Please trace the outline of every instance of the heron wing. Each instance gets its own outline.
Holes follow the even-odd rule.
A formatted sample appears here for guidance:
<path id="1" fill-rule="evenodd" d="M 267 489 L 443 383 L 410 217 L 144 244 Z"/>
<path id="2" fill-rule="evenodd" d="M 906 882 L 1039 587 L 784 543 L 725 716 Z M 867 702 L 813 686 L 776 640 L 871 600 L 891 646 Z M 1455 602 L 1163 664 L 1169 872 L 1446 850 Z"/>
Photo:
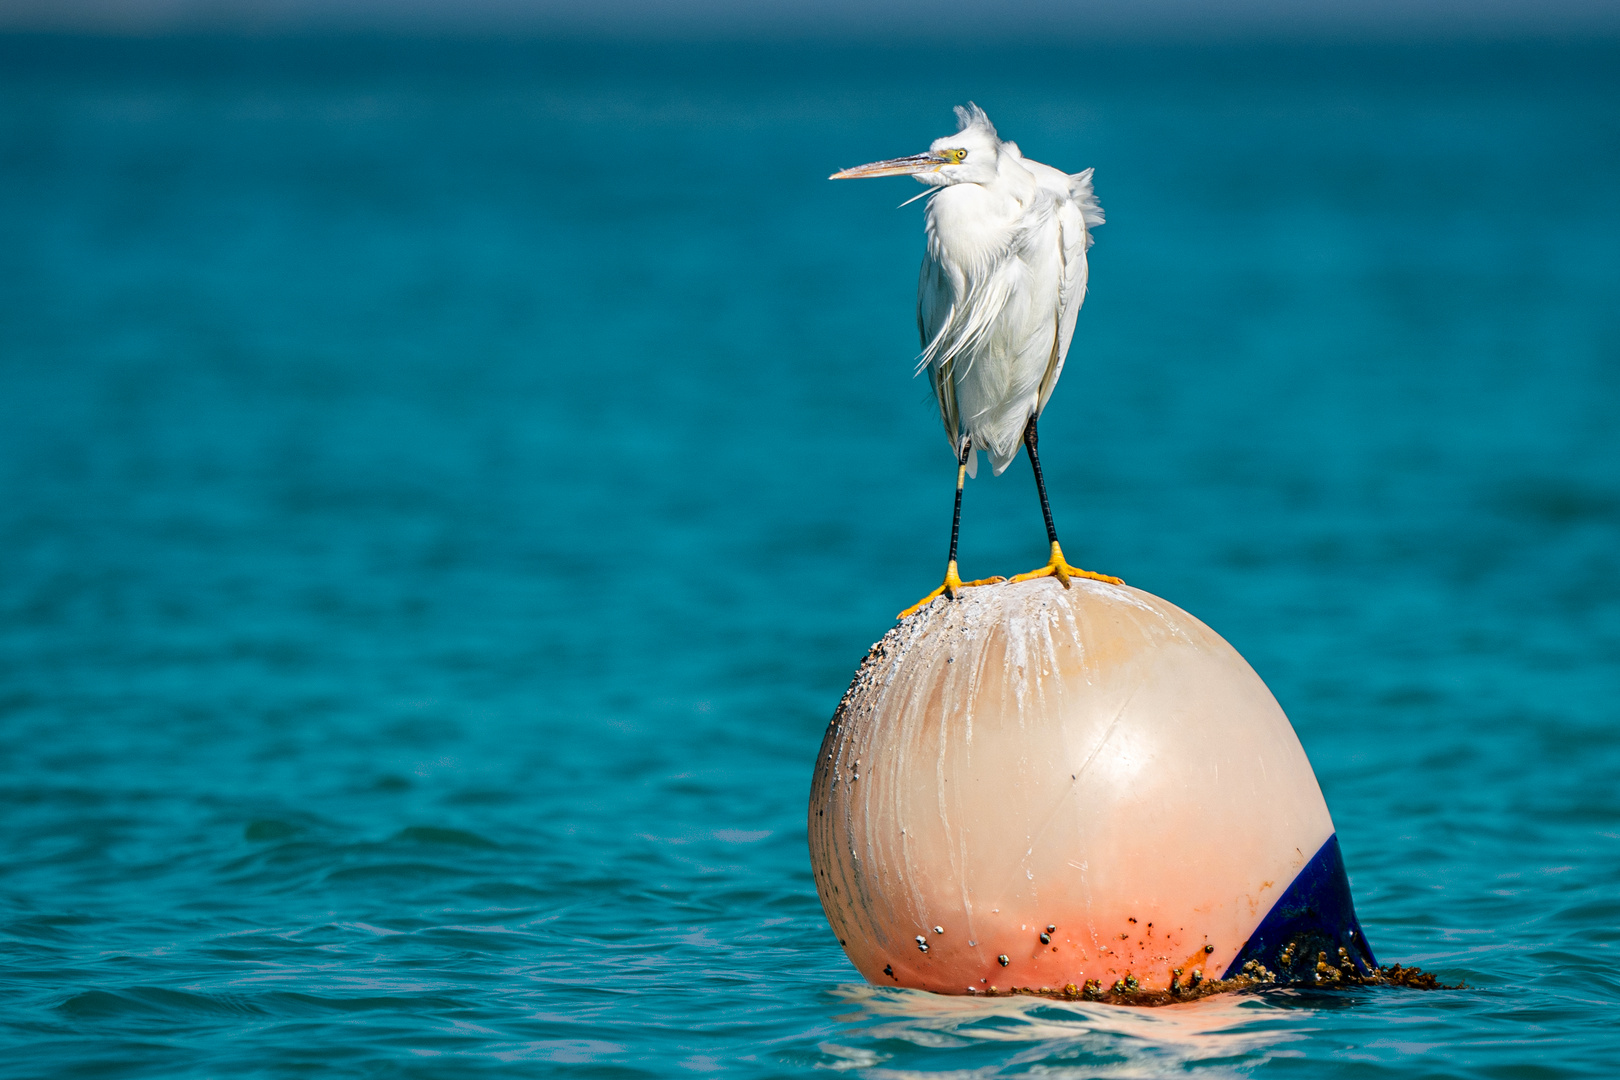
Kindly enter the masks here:
<path id="1" fill-rule="evenodd" d="M 1058 203 L 1055 213 L 1058 229 L 1058 272 L 1060 279 L 1057 305 L 1054 312 L 1051 350 L 1041 382 L 1036 409 L 1037 417 L 1042 412 L 1059 379 L 1072 338 L 1078 312 L 1084 301 L 1088 274 L 1086 251 L 1091 242 L 1086 211 L 1087 202 L 1071 197 Z M 1101 212 L 1090 192 L 1090 169 L 1072 179 L 1084 178 L 1084 193 L 1100 222 Z"/>
<path id="2" fill-rule="evenodd" d="M 950 363 L 950 359 L 936 360 L 939 345 L 947 333 L 953 320 L 961 284 L 951 272 L 930 249 L 922 263 L 919 280 L 917 317 L 925 367 L 938 404 L 947 436 L 954 449 L 958 444 L 961 427 Z"/>

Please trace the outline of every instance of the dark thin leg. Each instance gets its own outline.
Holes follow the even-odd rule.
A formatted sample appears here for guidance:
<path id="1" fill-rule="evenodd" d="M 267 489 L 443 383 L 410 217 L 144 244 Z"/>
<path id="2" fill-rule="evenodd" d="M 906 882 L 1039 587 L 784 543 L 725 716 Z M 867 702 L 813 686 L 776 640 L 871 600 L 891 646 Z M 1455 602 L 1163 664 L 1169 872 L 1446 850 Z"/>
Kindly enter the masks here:
<path id="1" fill-rule="evenodd" d="M 1067 563 L 1059 544 L 1049 504 L 1037 451 L 1038 437 L 1036 419 L 1031 417 L 1024 431 L 1024 441 L 1034 474 L 1051 549 L 1048 565 L 1026 574 L 1016 576 L 1012 581 L 1017 582 L 1048 576 L 1054 577 L 1066 588 L 1070 588 L 1070 578 L 1077 576 L 1117 584 L 1124 584 L 1121 579 L 1076 568 Z"/>
<path id="2" fill-rule="evenodd" d="M 948 564 L 954 565 L 956 563 L 966 465 L 969 456 L 972 452 L 971 443 L 965 440 L 959 456 L 959 466 L 951 531 Z"/>
<path id="3" fill-rule="evenodd" d="M 971 443 L 965 440 L 958 453 L 958 472 L 948 560 L 944 582 L 915 605 L 900 613 L 900 617 L 904 618 L 919 611 L 941 595 L 953 600 L 961 588 L 996 583 L 1006 580 L 998 576 L 975 581 L 962 582 L 959 575 L 956 558 L 960 526 L 962 498 L 965 481 L 967 463 L 972 452 Z"/>
<path id="4" fill-rule="evenodd" d="M 1038 434 L 1036 418 L 1032 416 L 1029 420 L 1024 433 L 1024 441 L 1029 459 L 1032 466 L 1046 528 L 1050 543 L 1056 545 L 1058 541 L 1046 491 L 1037 451 Z"/>

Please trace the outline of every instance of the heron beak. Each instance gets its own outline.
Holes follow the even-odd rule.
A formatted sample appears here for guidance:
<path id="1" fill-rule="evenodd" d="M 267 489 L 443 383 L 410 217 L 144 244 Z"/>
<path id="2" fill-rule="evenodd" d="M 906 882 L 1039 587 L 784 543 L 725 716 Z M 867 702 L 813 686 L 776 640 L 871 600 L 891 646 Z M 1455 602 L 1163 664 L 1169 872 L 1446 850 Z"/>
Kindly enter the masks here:
<path id="1" fill-rule="evenodd" d="M 875 162 L 843 170 L 831 175 L 828 179 L 846 179 L 918 174 L 935 170 L 948 163 L 948 159 L 931 152 Z"/>

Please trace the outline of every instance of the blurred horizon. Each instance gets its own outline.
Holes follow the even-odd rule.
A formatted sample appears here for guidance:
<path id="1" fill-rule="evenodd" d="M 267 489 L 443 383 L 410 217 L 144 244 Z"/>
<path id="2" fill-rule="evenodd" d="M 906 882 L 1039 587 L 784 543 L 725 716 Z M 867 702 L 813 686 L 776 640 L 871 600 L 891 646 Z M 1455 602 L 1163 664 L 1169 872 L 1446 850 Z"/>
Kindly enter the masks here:
<path id="1" fill-rule="evenodd" d="M 1310 4 L 1277 0 L 1088 0 L 1016 0 L 991 9 L 962 0 L 836 0 L 820 3 L 798 0 L 761 6 L 737 0 L 602 0 L 588 7 L 555 0 L 469 0 L 451 5 L 441 0 L 345 0 L 242 0 L 224 5 L 203 0 L 11 0 L 0 7 L 0 34 L 152 35 L 193 34 L 289 35 L 343 33 L 624 40 L 783 40 L 864 42 L 933 41 L 1080 43 L 1228 41 L 1367 42 L 1620 38 L 1620 5 L 1594 0 L 1553 0 L 1534 4 L 1513 0 L 1367 0 L 1331 0 Z"/>

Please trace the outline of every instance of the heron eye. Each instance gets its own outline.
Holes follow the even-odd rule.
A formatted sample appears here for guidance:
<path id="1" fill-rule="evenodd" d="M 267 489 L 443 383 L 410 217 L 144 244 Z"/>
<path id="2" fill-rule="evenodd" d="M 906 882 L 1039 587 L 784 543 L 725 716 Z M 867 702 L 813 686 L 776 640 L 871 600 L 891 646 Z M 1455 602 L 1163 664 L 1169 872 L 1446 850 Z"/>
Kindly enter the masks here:
<path id="1" fill-rule="evenodd" d="M 964 149 L 952 149 L 951 154 L 954 162 L 959 163 L 963 161 L 967 155 L 967 151 Z"/>

